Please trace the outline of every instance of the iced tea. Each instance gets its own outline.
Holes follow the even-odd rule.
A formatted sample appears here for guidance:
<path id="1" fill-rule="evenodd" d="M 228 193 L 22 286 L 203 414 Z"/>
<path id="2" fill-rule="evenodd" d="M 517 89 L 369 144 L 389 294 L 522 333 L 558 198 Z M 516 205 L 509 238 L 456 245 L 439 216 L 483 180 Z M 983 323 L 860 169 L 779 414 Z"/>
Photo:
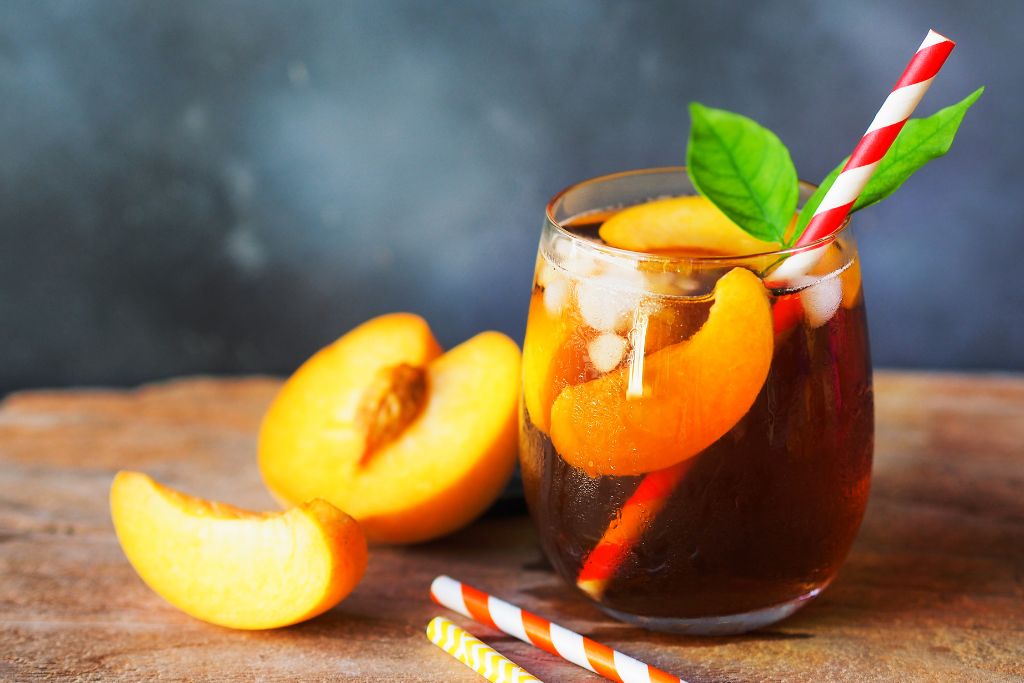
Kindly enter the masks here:
<path id="1" fill-rule="evenodd" d="M 696 633 L 736 633 L 782 619 L 821 591 L 834 578 L 856 535 L 868 497 L 873 438 L 871 369 L 857 250 L 847 229 L 820 245 L 822 256 L 805 276 L 777 283 L 765 274 L 786 254 L 776 249 L 753 253 L 754 246 L 705 218 L 712 209 L 694 196 L 688 224 L 671 227 L 668 245 L 643 242 L 645 225 L 610 223 L 625 208 L 694 193 L 681 168 L 614 175 L 575 186 L 552 200 L 541 241 L 524 350 L 521 462 L 527 500 L 546 554 L 558 572 L 613 616 L 654 628 Z M 636 251 L 609 246 L 601 235 L 605 225 L 621 230 L 645 249 Z"/>

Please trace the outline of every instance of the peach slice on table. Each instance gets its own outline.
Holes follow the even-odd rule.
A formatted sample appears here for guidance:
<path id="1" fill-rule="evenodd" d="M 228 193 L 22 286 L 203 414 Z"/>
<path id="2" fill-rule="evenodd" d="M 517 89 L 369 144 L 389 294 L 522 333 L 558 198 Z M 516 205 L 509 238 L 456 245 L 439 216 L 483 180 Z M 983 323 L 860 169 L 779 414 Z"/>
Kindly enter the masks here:
<path id="1" fill-rule="evenodd" d="M 367 562 L 367 544 L 357 523 L 345 513 L 319 499 L 281 513 L 256 513 L 190 496 L 163 486 L 142 473 L 122 471 L 115 476 L 110 495 L 111 512 L 118 539 L 129 561 L 148 586 L 173 605 L 201 620 L 237 629 L 267 629 L 293 624 L 313 617 L 333 607 L 352 591 L 362 576 Z"/>
<path id="2" fill-rule="evenodd" d="M 367 321 L 312 357 L 287 380 L 264 417 L 259 436 L 259 465 L 267 487 L 283 501 L 298 502 L 319 496 L 356 517 L 371 543 L 412 543 L 439 537 L 468 524 L 496 499 L 513 471 L 516 453 L 516 416 L 519 392 L 520 358 L 518 346 L 505 335 L 486 331 L 443 354 L 424 320 L 410 314 L 391 314 Z"/>
<path id="3" fill-rule="evenodd" d="M 758 254 L 776 250 L 781 246 L 777 243 L 762 241 L 748 234 L 732 222 L 703 196 L 686 196 L 651 201 L 622 210 L 603 223 L 599 230 L 600 237 L 611 246 L 638 252 L 685 255 L 733 255 Z"/>
<path id="4" fill-rule="evenodd" d="M 767 291 L 758 277 L 746 269 L 734 268 L 717 282 L 707 322 L 689 339 L 663 348 L 644 357 L 642 396 L 627 397 L 630 368 L 625 367 L 585 383 L 564 388 L 551 408 L 551 437 L 555 447 L 567 463 L 591 475 L 636 475 L 670 466 L 696 455 L 731 429 L 749 410 L 767 378 L 773 351 L 773 322 Z"/>

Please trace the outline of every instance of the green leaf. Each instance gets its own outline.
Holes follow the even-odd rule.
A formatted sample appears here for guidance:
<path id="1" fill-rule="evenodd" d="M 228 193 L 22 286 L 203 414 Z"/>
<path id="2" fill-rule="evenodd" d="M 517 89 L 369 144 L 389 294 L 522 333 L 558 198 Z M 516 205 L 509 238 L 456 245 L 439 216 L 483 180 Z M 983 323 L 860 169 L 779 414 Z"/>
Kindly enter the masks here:
<path id="1" fill-rule="evenodd" d="M 687 152 L 688 172 L 695 188 L 741 228 L 759 240 L 780 242 L 794 215 L 798 198 L 797 174 L 787 149 L 774 133 L 748 118 L 727 111 L 710 108 L 695 102 L 690 104 L 691 126 Z"/>
<path id="2" fill-rule="evenodd" d="M 943 109 L 926 118 L 908 120 L 891 147 L 881 161 L 852 209 L 856 211 L 878 202 L 893 193 L 914 173 L 929 161 L 942 156 L 948 152 L 966 112 L 980 97 L 986 88 L 981 87 L 959 102 Z M 848 156 L 824 179 L 818 188 L 805 204 L 800 214 L 793 239 L 799 236 L 847 161 Z"/>
<path id="3" fill-rule="evenodd" d="M 926 163 L 947 153 L 951 147 L 956 134 L 967 111 L 981 96 L 984 91 L 982 86 L 958 103 L 945 108 L 926 118 L 909 120 L 900 133 L 872 176 L 852 210 L 855 211 L 880 201 L 898 189 L 909 177 Z"/>

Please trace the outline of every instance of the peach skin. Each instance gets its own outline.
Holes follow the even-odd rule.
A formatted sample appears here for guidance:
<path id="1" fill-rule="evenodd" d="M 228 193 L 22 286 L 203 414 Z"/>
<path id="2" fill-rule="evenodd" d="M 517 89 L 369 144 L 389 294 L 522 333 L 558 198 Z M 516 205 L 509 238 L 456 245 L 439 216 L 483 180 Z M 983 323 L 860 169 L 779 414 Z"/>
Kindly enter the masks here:
<path id="1" fill-rule="evenodd" d="M 744 416 L 765 383 L 773 352 L 773 325 L 767 290 L 757 276 L 743 268 L 734 268 L 718 281 L 706 323 L 689 339 L 663 348 L 646 356 L 642 396 L 627 399 L 628 366 L 593 380 L 563 389 L 551 408 L 551 436 L 554 446 L 566 462 L 592 476 L 608 475 L 629 476 L 661 469 L 692 457 L 721 437 Z"/>
<path id="2" fill-rule="evenodd" d="M 285 626 L 317 616 L 340 602 L 358 584 L 367 564 L 367 545 L 358 525 L 352 518 L 324 501 L 316 500 L 284 512 L 259 513 L 196 498 L 165 487 L 141 473 L 122 471 L 115 476 L 110 495 L 111 512 L 117 536 L 129 561 L 146 584 L 167 601 L 192 616 L 214 624 L 239 629 L 266 629 Z"/>
<path id="3" fill-rule="evenodd" d="M 259 464 L 266 485 L 278 498 L 294 503 L 320 496 L 356 517 L 371 543 L 414 543 L 445 535 L 469 523 L 496 499 L 512 472 L 516 454 L 516 415 L 519 393 L 520 352 L 515 342 L 496 332 L 483 332 L 442 355 L 425 322 L 407 314 L 394 314 L 367 321 L 312 357 L 286 382 L 263 419 L 259 440 Z"/>

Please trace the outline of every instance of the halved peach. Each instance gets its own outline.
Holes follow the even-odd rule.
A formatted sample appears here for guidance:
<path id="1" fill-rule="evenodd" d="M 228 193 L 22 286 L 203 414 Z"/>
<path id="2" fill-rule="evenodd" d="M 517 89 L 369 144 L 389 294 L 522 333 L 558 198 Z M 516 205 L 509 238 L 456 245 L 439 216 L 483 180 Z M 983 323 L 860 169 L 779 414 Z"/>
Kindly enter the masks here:
<path id="1" fill-rule="evenodd" d="M 345 510 L 358 520 L 372 542 L 411 543 L 439 537 L 469 523 L 494 501 L 512 473 L 516 451 L 516 413 L 519 391 L 520 354 L 516 343 L 496 332 L 484 332 L 442 355 L 425 323 L 417 317 L 399 313 L 366 322 L 311 358 L 285 384 L 264 417 L 259 436 L 259 462 L 264 481 L 275 496 L 293 503 L 320 496 Z"/>
<path id="2" fill-rule="evenodd" d="M 610 246 L 640 252 L 684 255 L 719 254 L 736 255 L 764 253 L 778 249 L 780 244 L 760 240 L 745 232 L 731 221 L 708 200 L 702 196 L 686 196 L 651 201 L 622 210 L 603 223 L 599 230 L 600 237 Z"/>
<path id="3" fill-rule="evenodd" d="M 352 591 L 362 576 L 367 563 L 367 543 L 354 519 L 320 499 L 280 513 L 256 513 L 190 496 L 160 485 L 142 473 L 122 471 L 115 476 L 110 495 L 111 512 L 116 533 L 127 558 L 147 585 L 172 604 L 196 618 L 219 625 L 241 629 L 266 629 L 293 624 L 313 617 L 333 607 Z"/>
<path id="4" fill-rule="evenodd" d="M 590 475 L 635 475 L 667 467 L 696 455 L 731 429 L 749 410 L 767 378 L 773 351 L 773 325 L 767 290 L 758 277 L 746 269 L 734 268 L 717 282 L 707 322 L 688 340 L 668 346 L 644 358 L 642 395 L 631 399 L 627 394 L 630 367 L 624 367 L 596 379 L 564 389 L 552 405 L 550 434 L 555 447 L 566 462 Z"/>

